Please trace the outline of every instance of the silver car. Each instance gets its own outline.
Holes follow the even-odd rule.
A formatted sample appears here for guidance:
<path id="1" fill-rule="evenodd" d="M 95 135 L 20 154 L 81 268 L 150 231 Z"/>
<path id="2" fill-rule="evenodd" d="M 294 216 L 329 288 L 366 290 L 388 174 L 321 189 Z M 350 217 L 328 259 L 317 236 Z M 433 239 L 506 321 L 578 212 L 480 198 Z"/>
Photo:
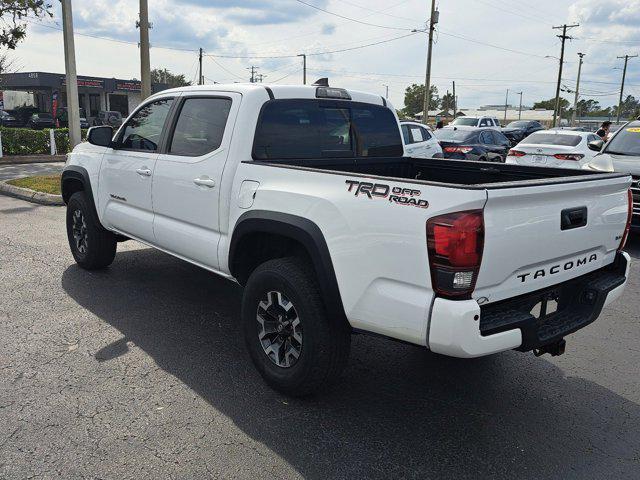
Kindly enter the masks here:
<path id="1" fill-rule="evenodd" d="M 640 119 L 623 125 L 606 144 L 600 140 L 589 142 L 589 148 L 600 152 L 583 168 L 602 171 L 628 173 L 632 175 L 633 181 L 631 188 L 633 196 L 633 209 L 632 228 L 640 230 Z"/>

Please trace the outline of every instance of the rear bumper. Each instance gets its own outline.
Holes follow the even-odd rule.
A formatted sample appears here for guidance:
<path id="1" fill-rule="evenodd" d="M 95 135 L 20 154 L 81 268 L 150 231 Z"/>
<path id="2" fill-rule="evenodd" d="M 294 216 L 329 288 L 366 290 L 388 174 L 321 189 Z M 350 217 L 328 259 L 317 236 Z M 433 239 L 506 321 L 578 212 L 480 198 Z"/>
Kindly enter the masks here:
<path id="1" fill-rule="evenodd" d="M 558 285 L 500 302 L 480 307 L 475 300 L 455 301 L 438 298 L 434 301 L 428 335 L 429 347 L 434 352 L 456 357 L 467 358 L 478 357 L 512 349 L 527 351 L 551 344 L 595 321 L 603 308 L 621 296 L 628 277 L 630 258 L 625 252 L 618 254 L 614 263 L 599 270 Z M 551 314 L 534 316 L 531 312 L 537 304 L 539 310 L 546 308 L 549 312 L 552 298 L 557 304 L 557 310 Z M 547 307 L 540 307 L 541 301 Z"/>

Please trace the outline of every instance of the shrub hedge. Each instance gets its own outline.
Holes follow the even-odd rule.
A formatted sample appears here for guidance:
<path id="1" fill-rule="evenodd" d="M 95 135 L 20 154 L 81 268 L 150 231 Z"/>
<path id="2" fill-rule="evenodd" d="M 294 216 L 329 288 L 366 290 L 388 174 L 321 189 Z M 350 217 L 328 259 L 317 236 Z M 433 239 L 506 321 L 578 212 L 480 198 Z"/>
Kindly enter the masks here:
<path id="1" fill-rule="evenodd" d="M 39 130 L 35 130 L 23 128 L 12 128 L 0 127 L 0 132 L 2 140 L 2 153 L 5 155 L 25 155 L 50 154 L 50 136 L 49 129 Z M 69 132 L 67 128 L 54 129 L 55 140 L 58 154 L 65 154 L 70 151 Z M 86 139 L 87 130 L 82 130 L 82 140 Z"/>

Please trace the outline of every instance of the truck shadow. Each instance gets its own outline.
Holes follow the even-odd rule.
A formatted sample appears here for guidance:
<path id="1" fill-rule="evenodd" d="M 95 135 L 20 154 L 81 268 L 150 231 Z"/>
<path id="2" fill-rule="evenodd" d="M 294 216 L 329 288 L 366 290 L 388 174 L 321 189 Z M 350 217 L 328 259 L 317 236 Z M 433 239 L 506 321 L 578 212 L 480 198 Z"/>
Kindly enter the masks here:
<path id="1" fill-rule="evenodd" d="M 438 356 L 416 347 L 363 336 L 354 337 L 350 363 L 338 386 L 315 398 L 302 400 L 285 398 L 265 386 L 246 355 L 238 321 L 241 297 L 240 287 L 155 250 L 147 249 L 119 253 L 113 266 L 104 273 L 88 273 L 73 265 L 64 270 L 62 287 L 79 304 L 121 332 L 124 338 L 94 353 L 96 361 L 107 362 L 127 353 L 127 340 L 143 350 L 162 369 L 176 377 L 248 435 L 288 462 L 303 476 L 313 478 L 629 478 L 640 472 L 639 443 L 640 406 L 587 379 L 566 375 L 555 360 L 535 359 L 533 355 L 510 352 L 470 362 Z"/>

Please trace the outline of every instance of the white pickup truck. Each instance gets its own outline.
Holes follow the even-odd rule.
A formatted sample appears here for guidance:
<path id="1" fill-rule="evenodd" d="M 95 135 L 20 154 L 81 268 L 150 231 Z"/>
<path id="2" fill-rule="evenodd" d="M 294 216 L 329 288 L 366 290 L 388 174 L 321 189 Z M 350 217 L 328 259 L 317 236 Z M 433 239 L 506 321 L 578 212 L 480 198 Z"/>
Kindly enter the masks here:
<path id="1" fill-rule="evenodd" d="M 561 354 L 565 336 L 596 320 L 603 307 L 621 295 L 628 275 L 629 257 L 623 250 L 630 219 L 629 175 L 438 159 L 418 159 L 404 156 L 400 127 L 393 107 L 380 96 L 330 87 L 238 84 L 179 88 L 162 92 L 144 101 L 114 134 L 110 126 L 91 128 L 87 142 L 75 147 L 62 175 L 62 193 L 67 206 L 67 233 L 73 257 L 83 269 L 99 269 L 112 264 L 119 240 L 135 239 L 244 285 L 241 316 L 248 352 L 268 384 L 291 395 L 307 395 L 335 379 L 347 362 L 351 334 L 368 332 L 419 345 L 441 354 L 459 357 L 477 357 L 511 349 Z"/>

